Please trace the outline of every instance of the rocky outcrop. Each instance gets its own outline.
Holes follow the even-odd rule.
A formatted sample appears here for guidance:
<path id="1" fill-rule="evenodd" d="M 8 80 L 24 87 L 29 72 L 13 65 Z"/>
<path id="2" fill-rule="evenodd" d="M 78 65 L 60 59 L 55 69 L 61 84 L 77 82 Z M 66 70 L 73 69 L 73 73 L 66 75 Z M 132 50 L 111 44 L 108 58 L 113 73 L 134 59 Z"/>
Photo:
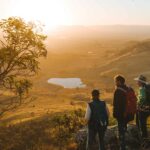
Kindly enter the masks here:
<path id="1" fill-rule="evenodd" d="M 138 128 L 134 125 L 129 125 L 126 134 L 126 140 L 127 150 L 150 150 L 150 139 L 142 140 L 142 139 L 139 132 Z M 110 128 L 109 126 L 105 135 L 105 141 L 106 149 L 109 150 L 119 150 L 119 146 L 118 133 L 117 126 L 111 126 Z M 76 137 L 76 141 L 78 145 L 78 150 L 85 150 L 86 144 L 87 133 L 87 129 L 85 128 L 84 128 L 77 133 Z M 98 143 L 97 146 L 98 148 Z"/>

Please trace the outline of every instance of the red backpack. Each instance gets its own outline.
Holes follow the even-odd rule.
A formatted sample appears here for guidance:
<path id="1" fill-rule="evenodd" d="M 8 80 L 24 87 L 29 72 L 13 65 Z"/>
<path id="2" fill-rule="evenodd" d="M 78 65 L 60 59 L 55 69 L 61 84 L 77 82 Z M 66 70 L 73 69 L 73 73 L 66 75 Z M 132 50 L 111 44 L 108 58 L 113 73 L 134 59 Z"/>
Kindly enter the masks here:
<path id="1" fill-rule="evenodd" d="M 126 90 L 122 88 L 117 88 L 123 91 L 125 93 L 126 97 L 126 109 L 125 116 L 130 118 L 132 118 L 128 120 L 130 121 L 134 120 L 134 115 L 136 114 L 137 110 L 137 98 L 134 91 L 131 87 L 127 87 L 129 88 Z"/>

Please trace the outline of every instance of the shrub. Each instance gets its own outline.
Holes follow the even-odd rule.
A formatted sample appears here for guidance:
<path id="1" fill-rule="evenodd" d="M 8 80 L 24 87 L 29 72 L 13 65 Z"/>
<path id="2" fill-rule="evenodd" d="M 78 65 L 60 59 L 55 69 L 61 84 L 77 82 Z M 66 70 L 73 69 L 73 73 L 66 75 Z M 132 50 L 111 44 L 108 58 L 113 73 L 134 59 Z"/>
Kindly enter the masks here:
<path id="1" fill-rule="evenodd" d="M 48 150 L 48 147 L 53 146 L 59 149 L 66 149 L 67 146 L 69 150 L 71 147 L 75 147 L 74 136 L 77 131 L 78 130 L 84 126 L 84 121 L 83 117 L 84 115 L 84 111 L 80 109 L 77 110 L 69 112 L 54 114 L 50 116 L 45 116 L 41 118 L 34 120 L 22 123 L 16 125 L 12 125 L 8 127 L 2 126 L 4 127 L 0 127 L 0 150 Z"/>

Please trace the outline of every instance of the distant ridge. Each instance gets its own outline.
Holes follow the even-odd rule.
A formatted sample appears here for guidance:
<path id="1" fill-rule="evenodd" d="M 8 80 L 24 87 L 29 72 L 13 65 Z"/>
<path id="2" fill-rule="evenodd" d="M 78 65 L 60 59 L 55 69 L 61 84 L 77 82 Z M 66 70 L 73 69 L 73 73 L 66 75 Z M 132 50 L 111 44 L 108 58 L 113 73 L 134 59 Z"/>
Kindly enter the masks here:
<path id="1" fill-rule="evenodd" d="M 50 32 L 49 33 L 50 36 L 56 36 L 54 37 L 64 36 L 74 38 L 74 37 L 79 38 L 110 38 L 108 39 L 114 38 L 119 39 L 121 38 L 131 40 L 142 40 L 149 39 L 150 37 L 150 25 L 102 25 L 86 26 L 82 26 L 78 25 L 76 26 L 72 25 L 74 26 L 60 26 L 58 27 L 54 30 Z"/>

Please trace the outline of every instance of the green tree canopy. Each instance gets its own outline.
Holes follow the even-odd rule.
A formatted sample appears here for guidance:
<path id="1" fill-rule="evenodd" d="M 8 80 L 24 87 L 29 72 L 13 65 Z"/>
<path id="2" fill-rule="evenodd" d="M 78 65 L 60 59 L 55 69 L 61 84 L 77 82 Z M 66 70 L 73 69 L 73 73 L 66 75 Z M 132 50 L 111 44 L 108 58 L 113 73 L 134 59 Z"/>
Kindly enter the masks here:
<path id="1" fill-rule="evenodd" d="M 18 83 L 22 83 L 19 85 L 23 85 L 23 87 L 28 87 L 28 85 L 31 85 L 29 80 L 25 80 L 30 76 L 34 75 L 38 72 L 39 66 L 39 60 L 38 62 L 39 57 L 46 57 L 47 53 L 46 47 L 44 42 L 46 38 L 42 31 L 42 27 L 33 23 L 29 22 L 25 22 L 22 18 L 14 17 L 9 17 L 11 18 L 1 20 L 0 23 L 0 28 L 2 36 L 1 35 L 0 46 L 0 86 L 1 86 L 12 89 L 18 88 Z"/>

